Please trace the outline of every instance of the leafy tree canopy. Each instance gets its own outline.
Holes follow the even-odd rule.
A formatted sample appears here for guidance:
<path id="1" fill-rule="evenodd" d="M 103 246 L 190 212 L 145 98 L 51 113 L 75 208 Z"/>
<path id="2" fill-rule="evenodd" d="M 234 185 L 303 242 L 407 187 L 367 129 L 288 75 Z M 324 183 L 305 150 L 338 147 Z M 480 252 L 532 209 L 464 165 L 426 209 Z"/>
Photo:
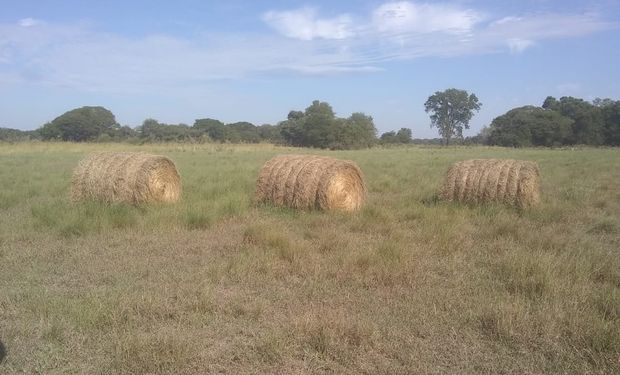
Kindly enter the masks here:
<path id="1" fill-rule="evenodd" d="M 93 107 L 87 106 L 71 110 L 56 118 L 51 123 L 46 123 L 39 131 L 43 139 L 56 139 L 68 141 L 91 141 L 96 139 L 103 134 L 113 135 L 120 127 L 111 111 L 99 106 Z"/>
<path id="2" fill-rule="evenodd" d="M 257 127 L 257 130 L 260 137 L 261 141 L 265 141 L 275 143 L 282 143 L 283 139 L 281 132 L 281 127 L 277 125 L 264 124 Z"/>
<path id="3" fill-rule="evenodd" d="M 557 112 L 533 106 L 525 106 L 510 110 L 505 114 L 494 119 L 487 131 L 486 139 L 488 144 L 513 147 L 542 146 L 557 146 L 565 144 L 570 138 L 573 121 Z"/>
<path id="4" fill-rule="evenodd" d="M 219 120 L 208 118 L 202 119 L 196 119 L 194 123 L 193 128 L 200 132 L 207 134 L 211 140 L 217 141 L 221 142 L 225 140 L 226 135 L 225 124 Z"/>
<path id="5" fill-rule="evenodd" d="M 7 142 L 21 142 L 35 139 L 39 139 L 39 133 L 36 131 L 25 131 L 17 129 L 7 128 L 0 127 L 0 141 Z"/>
<path id="6" fill-rule="evenodd" d="M 235 122 L 237 123 L 227 124 L 226 127 L 226 139 L 231 142 L 236 143 L 242 142 L 247 143 L 256 143 L 260 142 L 260 136 L 258 130 L 256 126 L 248 122 Z"/>
<path id="7" fill-rule="evenodd" d="M 184 142 L 196 140 L 200 138 L 201 133 L 195 129 L 185 124 L 180 124 L 176 125 L 161 123 L 154 119 L 146 119 L 139 129 L 140 138 L 145 141 L 156 142 Z"/>
<path id="8" fill-rule="evenodd" d="M 602 108 L 586 101 L 582 99 L 571 97 L 561 97 L 559 102 L 552 97 L 548 97 L 543 105 L 544 109 L 548 99 L 551 104 L 547 107 L 573 120 L 572 133 L 568 143 L 575 144 L 600 145 L 605 143 L 605 121 Z"/>
<path id="9" fill-rule="evenodd" d="M 290 111 L 286 120 L 280 123 L 282 137 L 285 141 L 294 146 L 312 147 L 338 149 L 349 149 L 369 147 L 376 142 L 376 129 L 372 118 L 362 113 L 353 113 L 349 118 L 337 118 L 332 108 L 328 103 L 316 100 L 303 111 Z"/>
<path id="10" fill-rule="evenodd" d="M 403 144 L 412 143 L 412 133 L 411 129 L 407 128 L 401 128 L 398 132 L 392 131 L 387 132 L 382 134 L 380 138 L 381 142 L 385 144 Z"/>
<path id="11" fill-rule="evenodd" d="M 605 145 L 620 146 L 620 101 L 613 101 L 609 99 L 604 99 L 607 101 L 601 106 L 602 114 L 604 119 L 605 127 Z"/>
<path id="12" fill-rule="evenodd" d="M 431 127 L 437 127 L 447 146 L 453 137 L 462 138 L 462 131 L 469 128 L 469 122 L 473 116 L 474 112 L 480 110 L 481 104 L 475 94 L 468 94 L 468 91 L 451 88 L 441 92 L 439 90 L 429 97 L 425 104 L 425 112 L 430 113 Z"/>

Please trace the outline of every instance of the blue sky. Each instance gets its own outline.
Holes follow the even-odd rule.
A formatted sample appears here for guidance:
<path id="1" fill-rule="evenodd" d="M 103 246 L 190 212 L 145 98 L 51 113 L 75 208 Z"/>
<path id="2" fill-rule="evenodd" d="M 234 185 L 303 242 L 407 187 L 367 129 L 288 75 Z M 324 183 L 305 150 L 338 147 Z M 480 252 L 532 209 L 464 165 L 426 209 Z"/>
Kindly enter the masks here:
<path id="1" fill-rule="evenodd" d="M 122 125 L 139 126 L 145 118 L 154 118 L 162 122 L 192 124 L 196 118 L 212 117 L 227 122 L 278 123 L 291 109 L 302 110 L 316 99 L 329 102 L 340 117 L 359 111 L 372 116 L 380 133 L 405 127 L 411 128 L 415 137 L 437 137 L 436 129 L 431 129 L 422 103 L 435 92 L 453 87 L 476 93 L 483 105 L 464 135 L 475 135 L 480 128 L 513 107 L 529 104 L 540 105 L 547 95 L 620 99 L 620 2 L 616 0 L 584 1 L 534 0 L 513 1 L 465 0 L 440 2 L 355 0 L 343 1 L 144 1 L 104 1 L 0 0 L 0 126 L 32 130 L 70 109 L 86 105 L 101 105 L 111 110 Z"/>

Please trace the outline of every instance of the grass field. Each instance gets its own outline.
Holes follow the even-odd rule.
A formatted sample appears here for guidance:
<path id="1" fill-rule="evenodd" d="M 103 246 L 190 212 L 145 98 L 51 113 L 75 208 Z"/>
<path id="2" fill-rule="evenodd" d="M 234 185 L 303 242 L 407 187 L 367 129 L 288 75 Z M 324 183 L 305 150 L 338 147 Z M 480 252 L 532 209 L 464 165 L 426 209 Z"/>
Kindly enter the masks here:
<path id="1" fill-rule="evenodd" d="M 416 147 L 339 152 L 278 148 L 272 146 L 44 144 L 0 145 L 0 338 L 8 352 L 0 367 L 0 373 L 178 374 L 199 373 L 246 374 L 278 373 L 391 374 L 531 373 L 620 374 L 620 149 L 576 149 L 430 148 Z M 356 215 L 299 211 L 251 205 L 258 169 L 273 155 L 292 152 L 317 153 L 356 161 L 365 174 L 369 190 L 368 205 Z M 183 198 L 180 204 L 137 207 L 69 203 L 68 191 L 72 169 L 87 153 L 98 150 L 140 150 L 166 155 L 175 161 L 183 180 Z M 543 206 L 526 212 L 496 205 L 472 206 L 436 202 L 435 195 L 445 172 L 453 161 L 483 157 L 515 158 L 538 161 L 542 176 Z"/>

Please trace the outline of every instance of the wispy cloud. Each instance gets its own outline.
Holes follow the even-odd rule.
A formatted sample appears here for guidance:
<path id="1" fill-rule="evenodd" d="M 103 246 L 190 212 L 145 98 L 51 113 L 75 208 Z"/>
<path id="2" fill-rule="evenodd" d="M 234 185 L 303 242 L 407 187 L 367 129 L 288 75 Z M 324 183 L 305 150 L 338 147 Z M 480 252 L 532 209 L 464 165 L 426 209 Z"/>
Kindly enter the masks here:
<path id="1" fill-rule="evenodd" d="M 521 53 L 545 40 L 581 36 L 616 27 L 613 23 L 604 20 L 601 15 L 592 13 L 577 14 L 541 13 L 515 15 L 507 15 L 494 19 L 483 11 L 461 7 L 456 5 L 436 3 L 420 3 L 412 1 L 398 1 L 381 4 L 368 14 L 355 15 L 356 22 L 347 14 L 329 19 L 319 18 L 317 9 L 304 8 L 297 10 L 278 12 L 267 12 L 262 19 L 283 36 L 289 38 L 311 40 L 320 37 L 334 41 L 314 41 L 315 45 L 325 44 L 344 46 L 350 51 L 351 61 L 341 63 L 368 65 L 388 60 L 403 60 L 426 56 L 455 56 L 465 54 L 500 52 Z M 318 33 L 316 25 L 325 22 L 333 25 L 325 31 Z M 273 18 L 276 13 L 282 18 Z M 335 25 L 341 25 L 339 30 Z"/>
<path id="2" fill-rule="evenodd" d="M 462 9 L 452 5 L 442 4 L 418 4 L 414 2 L 406 1 L 389 2 L 379 6 L 372 12 L 372 23 L 380 32 L 405 32 L 426 33 L 443 32 L 460 34 L 469 32 L 483 17 L 480 13 L 470 9 Z"/>
<path id="3" fill-rule="evenodd" d="M 10 24 L 0 24 L 0 83 L 54 85 L 86 90 L 122 92 L 185 89 L 224 79 L 238 79 L 260 74 L 278 74 L 283 71 L 313 74 L 367 73 L 381 70 L 385 61 L 414 59 L 421 56 L 451 56 L 486 53 L 526 53 L 527 49 L 551 39 L 586 35 L 616 26 L 597 14 L 535 14 L 503 15 L 494 19 L 483 11 L 453 6 L 402 1 L 385 3 L 363 14 L 342 14 L 325 17 L 317 7 L 288 10 L 273 10 L 258 16 L 272 29 L 263 33 L 199 33 L 182 37 L 166 35 L 125 36 L 110 32 L 102 32 L 86 24 L 58 24 L 27 18 Z"/>
<path id="4" fill-rule="evenodd" d="M 19 20 L 18 24 L 22 27 L 31 27 L 39 25 L 43 23 L 41 20 L 39 20 L 32 18 L 26 18 Z"/>
<path id="5" fill-rule="evenodd" d="M 531 40 L 518 38 L 509 38 L 508 40 L 507 38 L 507 43 L 510 50 L 512 54 L 521 53 L 534 44 L 535 43 Z"/>
<path id="6" fill-rule="evenodd" d="M 599 14 L 557 14 L 548 13 L 544 14 L 523 15 L 518 17 L 514 16 L 505 17 L 497 21 L 491 23 L 486 29 L 479 30 L 484 33 L 500 37 L 508 37 L 528 39 L 543 39 L 569 37 L 585 35 L 618 26 L 604 20 Z"/>
<path id="7" fill-rule="evenodd" d="M 288 11 L 270 11 L 265 13 L 262 18 L 269 25 L 282 34 L 288 37 L 304 40 L 312 40 L 317 38 L 330 39 L 344 39 L 353 36 L 352 23 L 351 17 L 345 14 L 332 18 L 319 18 L 315 8 L 306 7 L 301 9 Z"/>

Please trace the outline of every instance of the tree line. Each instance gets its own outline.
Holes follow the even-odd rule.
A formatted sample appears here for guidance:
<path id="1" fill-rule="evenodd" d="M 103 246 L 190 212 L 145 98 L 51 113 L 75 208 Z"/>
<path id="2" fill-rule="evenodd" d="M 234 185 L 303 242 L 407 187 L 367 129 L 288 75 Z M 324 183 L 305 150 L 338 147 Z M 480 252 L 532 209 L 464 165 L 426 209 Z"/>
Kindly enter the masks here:
<path id="1" fill-rule="evenodd" d="M 0 141 L 18 142 L 28 140 L 90 142 L 193 142 L 197 143 L 208 142 L 255 143 L 263 142 L 304 147 L 312 147 L 336 149 L 354 149 L 370 147 L 378 143 L 411 143 L 411 130 L 403 128 L 397 132 L 388 132 L 378 139 L 377 131 L 372 118 L 362 113 L 354 113 L 346 118 L 337 118 L 329 103 L 316 100 L 303 111 L 291 110 L 286 119 L 275 125 L 265 124 L 257 126 L 249 122 L 224 123 L 218 119 L 206 118 L 196 119 L 192 125 L 184 124 L 166 124 L 150 118 L 143 121 L 142 125 L 135 128 L 120 125 L 111 111 L 101 106 L 86 106 L 68 111 L 34 131 L 21 131 L 16 129 L 0 128 Z"/>
<path id="2" fill-rule="evenodd" d="M 241 142 L 256 143 L 263 141 L 276 142 L 281 138 L 278 131 L 271 125 L 256 126 L 248 122 L 241 122 L 225 124 L 221 121 L 207 118 L 203 119 L 196 119 L 192 126 L 185 124 L 166 124 L 150 118 L 143 121 L 142 125 L 135 128 L 118 124 L 113 113 L 104 107 L 82 107 L 67 112 L 42 126 L 32 134 L 36 139 L 83 142 L 110 142 L 123 141 L 146 142 L 203 142 L 208 141 L 237 143 Z"/>
<path id="3" fill-rule="evenodd" d="M 481 135 L 482 141 L 487 144 L 513 147 L 546 146 L 550 147 L 567 145 L 620 146 L 620 101 L 598 98 L 591 102 L 582 99 L 571 97 L 561 97 L 559 100 L 549 95 L 545 100 L 541 107 L 531 106 L 525 106 L 513 109 L 493 120 L 489 127 L 482 130 Z"/>
<path id="4" fill-rule="evenodd" d="M 274 125 L 266 124 L 257 126 L 249 122 L 238 122 L 226 124 L 216 119 L 208 118 L 196 119 L 193 124 L 165 124 L 153 119 L 147 119 L 139 126 L 135 128 L 118 124 L 113 113 L 104 107 L 81 107 L 67 112 L 33 131 L 0 128 L 0 141 L 17 142 L 27 140 L 55 140 L 85 142 L 211 142 L 254 143 L 265 142 L 292 146 L 337 149 L 357 149 L 390 144 L 481 144 L 514 147 L 544 146 L 549 147 L 580 144 L 598 146 L 607 145 L 620 146 L 620 102 L 609 99 L 596 99 L 592 102 L 572 97 L 547 97 L 541 106 L 526 106 L 515 108 L 496 118 L 477 135 L 463 138 L 463 129 L 468 129 L 470 120 L 482 105 L 475 94 L 453 88 L 436 92 L 423 104 L 430 117 L 432 127 L 436 127 L 441 138 L 425 139 L 413 139 L 411 128 L 385 132 L 379 137 L 372 117 L 360 112 L 342 118 L 337 116 L 329 103 L 316 100 L 304 110 L 290 110 L 286 119 Z"/>

